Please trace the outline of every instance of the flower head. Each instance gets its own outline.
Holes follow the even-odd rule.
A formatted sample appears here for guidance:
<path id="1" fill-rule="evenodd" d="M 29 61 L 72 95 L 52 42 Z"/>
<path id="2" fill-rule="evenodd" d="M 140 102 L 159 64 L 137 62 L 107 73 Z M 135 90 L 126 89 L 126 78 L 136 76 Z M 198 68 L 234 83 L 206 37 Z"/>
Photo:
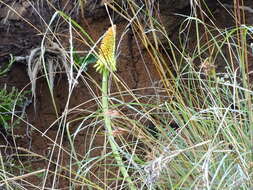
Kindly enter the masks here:
<path id="1" fill-rule="evenodd" d="M 108 29 L 105 34 L 103 40 L 102 38 L 101 47 L 100 45 L 98 60 L 94 66 L 98 72 L 102 73 L 107 70 L 116 71 L 116 65 L 115 52 L 116 34 L 116 25 L 114 25 L 109 28 Z"/>

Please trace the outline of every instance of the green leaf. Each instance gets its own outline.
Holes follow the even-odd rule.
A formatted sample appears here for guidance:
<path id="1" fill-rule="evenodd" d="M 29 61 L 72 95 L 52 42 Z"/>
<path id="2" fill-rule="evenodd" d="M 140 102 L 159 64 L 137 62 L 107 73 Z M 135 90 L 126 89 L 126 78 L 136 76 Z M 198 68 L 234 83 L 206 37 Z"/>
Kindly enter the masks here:
<path id="1" fill-rule="evenodd" d="M 11 53 L 10 56 L 11 58 L 8 64 L 4 66 L 1 65 L 0 68 L 0 76 L 1 76 L 7 73 L 8 71 L 9 73 L 9 69 L 10 70 L 12 66 L 15 61 L 15 59 L 12 55 Z"/>
<path id="2" fill-rule="evenodd" d="M 87 71 L 87 66 L 91 63 L 95 63 L 97 61 L 97 57 L 93 54 L 88 54 L 88 55 L 84 57 L 83 56 L 79 57 L 76 53 L 74 56 L 74 59 L 76 63 L 79 67 L 83 67 L 83 70 L 86 71 Z"/>

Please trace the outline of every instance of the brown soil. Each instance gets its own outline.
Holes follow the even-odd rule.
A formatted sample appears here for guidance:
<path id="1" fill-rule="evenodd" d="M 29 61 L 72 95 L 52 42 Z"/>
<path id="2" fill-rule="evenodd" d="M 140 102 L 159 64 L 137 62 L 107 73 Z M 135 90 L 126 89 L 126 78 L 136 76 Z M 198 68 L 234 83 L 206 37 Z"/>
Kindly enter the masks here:
<path id="1" fill-rule="evenodd" d="M 63 142 L 59 142 L 61 138 L 57 136 L 59 126 L 55 125 L 49 127 L 56 119 L 56 115 L 45 78 L 42 77 L 37 80 L 37 99 L 36 110 L 32 103 L 27 109 L 27 121 L 33 126 L 30 127 L 23 123 L 14 131 L 15 139 L 0 140 L 0 145 L 12 145 L 15 143 L 20 150 L 9 149 L 3 148 L 2 155 L 7 158 L 16 151 L 20 154 L 26 150 L 33 152 L 43 157 L 47 157 L 52 149 L 52 142 L 57 142 L 67 150 L 70 146 L 66 132 L 59 134 L 64 136 Z M 25 18 L 23 19 L 11 13 L 9 18 L 6 18 L 6 6 L 0 3 L 0 34 L 1 38 L 0 47 L 0 62 L 3 63 L 8 61 L 10 53 L 16 56 L 27 56 L 33 48 L 39 47 L 41 40 L 41 31 L 45 31 L 45 26 L 35 11 L 32 11 L 32 7 L 21 0 L 21 8 L 17 11 Z M 144 95 L 148 95 L 156 93 L 152 88 L 160 78 L 158 73 L 147 50 L 140 41 L 136 40 L 130 29 L 121 40 L 118 51 L 120 53 L 118 59 L 118 69 L 117 73 L 127 85 L 129 89 L 139 89 L 138 93 Z M 86 8 L 84 12 L 85 18 L 78 17 L 76 11 L 71 12 L 73 5 L 68 5 L 65 11 L 71 14 L 78 22 L 82 27 L 86 29 L 95 41 L 99 39 L 110 25 L 105 8 L 98 3 L 91 11 L 91 7 Z M 14 86 L 21 90 L 31 88 L 26 65 L 17 61 L 6 76 L 0 78 L 0 85 Z M 91 100 L 93 97 L 88 85 L 81 81 L 73 91 L 69 107 L 71 108 L 80 105 L 79 109 L 88 109 L 93 112 L 98 109 L 96 102 Z M 56 78 L 55 83 L 54 96 L 57 108 L 60 115 L 64 110 L 67 99 L 68 89 L 68 82 L 65 74 L 59 74 Z M 162 11 L 160 17 L 167 27 L 170 35 L 176 42 L 178 26 L 182 18 L 169 13 L 174 12 L 159 5 Z M 34 156 L 30 157 L 22 156 L 18 158 L 13 158 L 16 165 L 19 160 L 27 167 L 27 173 L 48 167 L 52 169 L 56 166 Z M 94 129 L 88 128 L 79 133 L 76 138 L 74 145 L 78 154 L 85 155 L 90 148 L 89 143 L 93 137 L 90 135 Z M 233 21 L 228 13 L 219 7 L 212 10 L 215 11 L 214 15 L 218 18 L 217 25 L 221 27 L 233 26 Z M 117 31 L 118 37 L 121 37 L 128 23 L 123 20 L 118 14 L 114 18 L 117 25 Z M 38 10 L 48 24 L 54 10 L 45 4 Z M 67 175 L 70 175 L 66 171 L 62 171 L 63 177 L 59 179 L 57 188 L 62 189 L 66 188 L 68 183 Z M 102 147 L 104 146 L 104 136 L 99 134 L 93 140 L 92 147 Z M 25 179 L 35 185 L 41 186 L 41 177 L 34 175 Z M 101 80 L 100 76 L 96 73 L 92 67 L 89 67 L 87 72 L 92 78 L 98 82 Z M 96 181 L 104 176 L 101 173 L 102 168 L 94 167 L 93 170 L 97 176 L 90 177 Z M 61 152 L 61 166 L 68 164 L 70 157 L 66 154 Z M 82 116 L 83 117 L 88 113 L 77 112 L 69 115 L 69 120 Z M 188 5 L 181 5 L 174 10 L 189 12 Z M 104 148 L 99 148 L 91 152 L 91 156 L 99 156 Z M 99 90 L 92 83 L 87 80 L 95 94 L 99 96 Z M 58 32 L 63 34 L 68 32 L 66 24 L 62 24 L 61 28 Z M 78 121 L 71 124 L 71 130 L 72 134 L 78 126 Z M 88 49 L 82 43 L 78 43 L 78 49 Z M 56 147 L 52 160 L 56 161 L 58 152 Z M 48 188 L 52 183 L 52 177 L 49 177 L 47 183 Z M 22 175 L 18 168 L 14 168 L 18 175 Z M 111 91 L 118 92 L 117 88 L 113 86 Z M 251 15 L 248 20 L 249 23 L 253 23 Z M 64 7 L 64 3 L 59 5 L 59 9 Z M 33 187 L 27 187 L 27 189 L 36 189 Z M 130 101 L 130 98 L 126 98 L 125 101 Z M 67 43 L 67 39 L 62 39 Z M 88 74 L 83 75 L 88 78 Z"/>

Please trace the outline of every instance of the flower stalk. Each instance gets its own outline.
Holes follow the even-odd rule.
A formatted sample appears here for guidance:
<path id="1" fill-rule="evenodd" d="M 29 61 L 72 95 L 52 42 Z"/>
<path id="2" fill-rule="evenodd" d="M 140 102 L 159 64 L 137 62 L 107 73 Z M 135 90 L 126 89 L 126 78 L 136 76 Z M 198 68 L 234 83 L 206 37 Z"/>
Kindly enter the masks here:
<path id="1" fill-rule="evenodd" d="M 119 148 L 120 148 L 116 142 L 113 135 L 112 125 L 110 116 L 107 114 L 109 110 L 109 104 L 108 85 L 108 81 L 110 73 L 111 72 L 116 71 L 115 47 L 116 35 L 116 26 L 114 25 L 108 29 L 101 43 L 101 45 L 97 63 L 93 66 L 96 68 L 96 71 L 102 74 L 102 105 L 104 121 L 105 127 L 108 135 L 108 139 L 111 147 L 112 149 L 113 156 L 116 161 L 121 173 L 126 181 L 128 182 L 129 189 L 131 190 L 135 190 L 137 189 L 131 179 L 126 168 L 119 152 Z"/>

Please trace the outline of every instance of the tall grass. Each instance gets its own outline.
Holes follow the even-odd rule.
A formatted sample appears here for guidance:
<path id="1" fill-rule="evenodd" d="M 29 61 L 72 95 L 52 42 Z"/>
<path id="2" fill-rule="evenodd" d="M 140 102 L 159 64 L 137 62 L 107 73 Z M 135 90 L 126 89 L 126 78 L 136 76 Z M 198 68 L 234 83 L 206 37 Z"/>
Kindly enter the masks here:
<path id="1" fill-rule="evenodd" d="M 155 15 L 156 7 L 152 2 L 148 0 L 139 5 L 132 0 L 128 0 L 121 4 L 114 2 L 106 5 L 113 10 L 127 21 L 132 30 L 137 45 L 145 48 L 151 60 L 149 64 L 154 64 L 160 77 L 160 81 L 155 81 L 153 86 L 147 87 L 154 90 L 154 94 L 142 94 L 142 89 L 130 89 L 117 73 L 110 73 L 113 79 L 109 84 L 113 84 L 119 89 L 114 92 L 108 91 L 110 104 L 112 132 L 119 146 L 118 151 L 130 173 L 131 179 L 139 189 L 164 189 L 177 190 L 202 189 L 213 190 L 238 189 L 247 190 L 252 188 L 253 161 L 252 146 L 253 137 L 252 90 L 249 67 L 250 62 L 248 58 L 252 55 L 252 50 L 247 41 L 247 37 L 251 35 L 252 29 L 243 22 L 244 13 L 235 7 L 234 13 L 236 22 L 235 26 L 228 29 L 222 29 L 216 26 L 214 21 L 208 21 L 211 17 L 199 3 L 193 3 L 191 16 L 181 15 L 184 20 L 179 31 L 179 43 L 173 43 L 163 26 Z M 86 31 L 68 17 L 62 13 L 62 17 L 69 25 L 69 51 L 65 50 L 57 36 L 53 36 L 66 57 L 62 62 L 68 65 L 66 72 L 69 78 L 67 100 L 64 111 L 61 115 L 55 106 L 57 118 L 47 130 L 42 132 L 33 125 L 29 124 L 33 129 L 39 131 L 42 137 L 51 141 L 53 145 L 48 155 L 37 155 L 28 150 L 24 150 L 30 158 L 39 157 L 47 163 L 45 171 L 40 177 L 42 183 L 36 186 L 40 189 L 51 189 L 59 187 L 63 179 L 68 182 L 65 188 L 74 189 L 127 189 L 127 184 L 119 171 L 119 166 L 115 163 L 113 155 L 114 150 L 110 148 L 107 134 L 104 130 L 104 120 L 101 116 L 101 89 L 91 73 L 83 73 L 81 68 L 76 67 L 73 58 L 74 49 L 73 40 L 77 39 L 89 47 L 88 54 L 97 54 L 97 46 L 102 38 L 95 42 L 91 39 Z M 77 81 L 86 86 L 91 96 L 90 100 L 74 107 L 70 107 L 70 102 Z M 11 189 L 16 186 L 16 179 L 9 173 L 2 159 L 0 160 L 2 173 L 0 183 Z M 47 134 L 51 127 L 57 124 L 59 127 L 55 139 L 50 138 Z M 25 189 L 30 184 L 28 180 L 24 182 L 20 176 L 18 183 Z M 48 63 L 42 62 L 45 76 L 49 79 L 51 71 L 44 66 Z M 81 145 L 77 143 L 79 135 L 85 135 Z M 48 79 L 48 85 L 54 100 L 52 84 Z M 62 145 L 66 134 L 69 146 Z M 234 7 L 243 2 L 234 0 Z M 67 159 L 62 165 L 62 156 Z M 80 151 L 79 146 L 83 146 L 84 150 Z M 49 23 L 47 31 L 51 32 Z M 45 51 L 42 45 L 41 52 Z"/>

